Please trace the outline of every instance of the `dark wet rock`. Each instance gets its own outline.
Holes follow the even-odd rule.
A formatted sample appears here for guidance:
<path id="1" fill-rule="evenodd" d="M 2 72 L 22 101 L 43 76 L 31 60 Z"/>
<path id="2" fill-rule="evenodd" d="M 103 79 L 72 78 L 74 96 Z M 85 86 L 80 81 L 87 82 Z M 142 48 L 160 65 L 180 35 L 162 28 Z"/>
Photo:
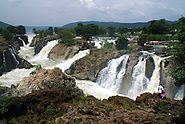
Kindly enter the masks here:
<path id="1" fill-rule="evenodd" d="M 154 58 L 150 57 L 146 60 L 146 65 L 145 74 L 148 79 L 151 79 L 153 72 L 155 68 L 155 64 L 153 59 Z"/>

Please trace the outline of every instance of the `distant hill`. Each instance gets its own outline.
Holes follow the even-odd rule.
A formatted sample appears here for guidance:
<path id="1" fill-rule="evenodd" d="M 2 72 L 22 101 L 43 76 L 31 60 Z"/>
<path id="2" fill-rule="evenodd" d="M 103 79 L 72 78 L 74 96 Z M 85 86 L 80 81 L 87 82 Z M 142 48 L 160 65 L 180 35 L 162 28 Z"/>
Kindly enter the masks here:
<path id="1" fill-rule="evenodd" d="M 92 21 L 85 21 L 83 22 L 76 22 L 67 24 L 62 27 L 65 28 L 71 28 L 75 27 L 78 23 L 87 24 L 95 24 L 102 27 L 108 27 L 123 28 L 129 28 L 133 29 L 138 28 L 148 27 L 150 23 L 151 22 L 144 22 L 130 23 L 126 23 L 112 22 L 106 22 Z"/>
<path id="2" fill-rule="evenodd" d="M 66 28 L 71 28 L 75 27 L 78 23 L 87 24 L 93 24 L 103 27 L 108 27 L 123 28 L 128 28 L 133 29 L 147 27 L 150 25 L 150 21 L 146 22 L 140 22 L 132 23 L 128 23 L 112 22 L 107 22 L 91 21 L 80 21 L 78 22 L 70 23 L 63 26 L 61 27 Z M 176 21 L 167 21 L 168 24 L 175 24 L 178 22 Z"/>
<path id="3" fill-rule="evenodd" d="M 0 28 L 5 28 L 12 25 L 5 23 L 1 21 L 0 22 Z"/>

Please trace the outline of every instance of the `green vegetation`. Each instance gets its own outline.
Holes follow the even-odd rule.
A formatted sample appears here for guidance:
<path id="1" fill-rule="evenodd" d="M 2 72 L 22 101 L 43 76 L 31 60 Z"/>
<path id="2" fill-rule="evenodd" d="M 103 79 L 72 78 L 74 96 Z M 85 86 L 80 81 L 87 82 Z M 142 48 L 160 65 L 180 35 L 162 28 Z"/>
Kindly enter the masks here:
<path id="1" fill-rule="evenodd" d="M 74 34 L 72 29 L 65 29 L 61 28 L 59 29 L 55 29 L 55 33 L 56 33 L 58 38 L 60 39 L 59 42 L 59 43 L 64 44 L 68 46 L 78 45 L 78 41 L 74 39 Z"/>
<path id="2" fill-rule="evenodd" d="M 38 38 L 43 38 L 48 36 L 49 35 L 53 35 L 54 30 L 53 27 L 48 27 L 48 29 L 44 30 L 36 30 L 34 27 L 33 32 L 38 36 L 40 37 Z"/>
<path id="3" fill-rule="evenodd" d="M 172 76 L 176 81 L 176 83 L 175 84 L 179 86 L 183 84 L 185 84 L 185 56 L 184 58 L 185 52 L 185 17 L 183 17 L 179 19 L 177 27 L 177 33 L 178 41 L 171 42 L 168 46 L 166 50 L 167 55 L 173 56 L 172 57 L 172 58 L 176 64 L 175 63 L 175 67 L 171 70 L 171 74 Z"/>
<path id="4" fill-rule="evenodd" d="M 36 69 L 29 74 L 32 75 L 36 74 L 36 72 L 40 70 L 41 68 L 42 70 L 42 68 L 41 64 L 36 65 L 34 66 L 35 68 Z"/>
<path id="5" fill-rule="evenodd" d="M 1 29 L 0 27 L 0 35 L 6 39 L 4 40 L 11 41 L 13 38 L 13 36 L 19 34 L 17 35 L 22 35 L 26 33 L 26 30 L 24 26 L 21 25 L 16 27 L 14 26 L 10 26 L 6 28 Z"/>
<path id="6" fill-rule="evenodd" d="M 175 39 L 176 39 L 175 32 L 176 27 L 176 23 L 171 23 L 165 20 L 166 19 L 161 19 L 159 20 L 155 20 L 151 21 L 149 27 L 144 27 L 142 30 L 142 34 L 140 34 L 138 42 L 138 45 L 142 46 L 148 41 L 169 41 Z"/>
<path id="7" fill-rule="evenodd" d="M 117 50 L 127 49 L 128 47 L 128 41 L 125 37 L 121 36 L 121 38 L 120 36 L 116 42 L 116 46 Z"/>
<path id="8" fill-rule="evenodd" d="M 88 40 L 90 37 L 95 36 L 99 34 L 99 27 L 97 25 L 91 24 L 84 25 L 81 23 L 80 23 L 75 27 L 76 35 L 80 35 L 81 36 L 85 39 Z"/>

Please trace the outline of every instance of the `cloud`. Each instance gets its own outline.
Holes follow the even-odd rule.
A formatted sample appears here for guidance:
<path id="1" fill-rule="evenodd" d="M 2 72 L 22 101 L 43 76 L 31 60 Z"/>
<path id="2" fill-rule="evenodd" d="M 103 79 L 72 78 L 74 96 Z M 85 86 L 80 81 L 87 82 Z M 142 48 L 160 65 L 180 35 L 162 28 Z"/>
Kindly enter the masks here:
<path id="1" fill-rule="evenodd" d="M 178 1 L 170 0 L 128 0 L 72 0 L 0 0 L 0 20 L 7 22 L 11 24 L 36 25 L 61 25 L 72 22 L 79 21 L 91 20 L 100 21 L 112 21 L 127 22 L 148 21 L 153 19 L 157 19 L 164 18 L 171 20 L 176 20 L 183 15 L 184 17 L 185 9 L 185 0 L 176 0 Z"/>
<path id="2" fill-rule="evenodd" d="M 93 1 L 95 0 L 80 0 L 81 4 L 85 7 L 89 9 L 95 8 L 96 6 L 95 2 Z"/>

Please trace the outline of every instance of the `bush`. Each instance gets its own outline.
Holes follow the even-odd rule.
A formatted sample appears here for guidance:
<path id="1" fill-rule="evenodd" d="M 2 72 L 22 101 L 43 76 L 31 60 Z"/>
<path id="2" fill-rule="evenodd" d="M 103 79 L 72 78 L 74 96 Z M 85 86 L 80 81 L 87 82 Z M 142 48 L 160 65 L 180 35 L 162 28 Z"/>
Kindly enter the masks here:
<path id="1" fill-rule="evenodd" d="M 64 44 L 67 46 L 71 46 L 76 45 L 78 44 L 76 40 L 72 39 L 63 39 L 59 41 L 59 43 Z"/>
<path id="2" fill-rule="evenodd" d="M 116 42 L 116 49 L 118 50 L 127 49 L 128 47 L 128 40 L 124 37 L 119 37 L 117 41 Z"/>
<path id="3" fill-rule="evenodd" d="M 1 96 L 0 99 L 0 114 L 2 114 L 2 115 L 7 113 L 9 111 L 9 107 L 13 102 L 13 97 L 3 96 Z"/>

